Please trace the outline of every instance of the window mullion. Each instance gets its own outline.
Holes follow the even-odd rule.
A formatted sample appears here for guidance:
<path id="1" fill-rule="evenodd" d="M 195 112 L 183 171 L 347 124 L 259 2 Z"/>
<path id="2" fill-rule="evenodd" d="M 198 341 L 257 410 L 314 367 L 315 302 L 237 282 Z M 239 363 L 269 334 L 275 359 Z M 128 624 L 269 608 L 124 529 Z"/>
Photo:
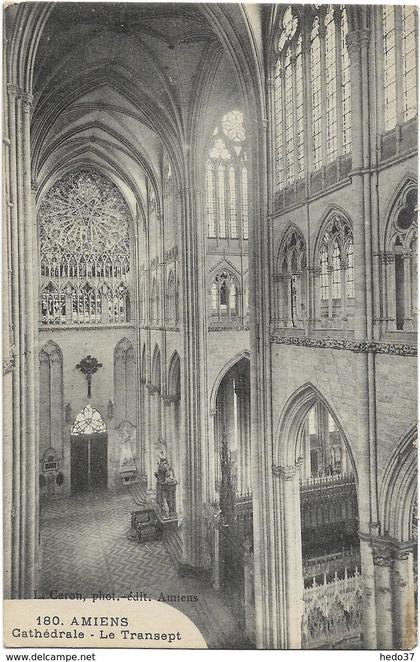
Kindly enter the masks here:
<path id="1" fill-rule="evenodd" d="M 305 32 L 302 34 L 303 40 L 302 46 L 303 68 L 303 77 L 304 107 L 306 120 L 305 129 L 305 153 L 306 169 L 307 191 L 308 193 L 310 189 L 310 175 L 312 171 L 312 146 L 313 142 L 312 127 L 312 104 L 311 81 L 311 46 L 310 33 Z"/>
<path id="2" fill-rule="evenodd" d="M 286 112 L 285 108 L 286 104 L 286 92 L 285 79 L 284 56 L 284 50 L 281 55 L 282 65 L 281 69 L 282 73 L 280 81 L 281 85 L 281 97 L 282 101 L 281 106 L 282 120 L 281 124 L 282 134 L 283 156 L 283 189 L 285 189 L 287 185 L 287 154 L 286 131 Z"/>
<path id="3" fill-rule="evenodd" d="M 402 6 L 394 6 L 395 30 L 395 47 L 396 77 L 396 111 L 397 125 L 401 125 L 404 121 L 403 113 L 404 95 L 403 69 L 402 54 Z"/>
<path id="4" fill-rule="evenodd" d="M 337 138 L 337 152 L 338 160 L 343 154 L 343 111 L 342 88 L 342 57 L 341 48 L 342 44 L 341 33 L 341 11 L 345 11 L 337 8 L 335 14 L 335 27 L 336 37 L 335 41 L 336 51 L 336 116 Z"/>
<path id="5" fill-rule="evenodd" d="M 322 138 L 322 163 L 325 169 L 327 162 L 327 106 L 326 73 L 326 45 L 325 41 L 326 33 L 324 19 L 319 25 L 320 51 L 320 59 L 321 65 L 320 69 L 321 73 L 321 79 L 320 83 L 321 87 L 321 116 Z"/>
<path id="6" fill-rule="evenodd" d="M 296 61 L 295 44 L 292 50 L 291 64 L 292 70 L 292 79 L 293 101 L 293 145 L 294 175 L 294 179 L 295 185 L 298 178 L 298 136 L 297 113 L 297 93 L 296 70 Z"/>

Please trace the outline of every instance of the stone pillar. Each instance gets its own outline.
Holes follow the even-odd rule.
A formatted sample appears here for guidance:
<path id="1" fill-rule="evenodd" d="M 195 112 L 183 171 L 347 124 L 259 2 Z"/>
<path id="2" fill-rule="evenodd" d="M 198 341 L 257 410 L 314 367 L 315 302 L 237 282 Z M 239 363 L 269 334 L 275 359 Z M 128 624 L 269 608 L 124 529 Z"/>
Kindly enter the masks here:
<path id="1" fill-rule="evenodd" d="M 37 327 L 38 315 L 38 279 L 33 271 L 34 255 L 38 255 L 36 221 L 32 207 L 30 141 L 30 120 L 32 96 L 13 84 L 7 84 L 7 101 L 8 133 L 10 142 L 8 167 L 10 204 L 11 298 L 14 302 L 12 317 L 16 350 L 16 358 L 13 382 L 13 493 L 12 518 L 12 567 L 11 598 L 32 598 L 38 581 L 38 415 L 37 407 L 38 395 L 37 381 L 38 377 Z"/>
<path id="2" fill-rule="evenodd" d="M 279 596 L 282 595 L 282 610 L 284 610 L 285 643 L 284 648 L 291 649 L 301 649 L 301 633 L 303 610 L 303 579 L 301 541 L 301 530 L 299 484 L 299 474 L 300 462 L 292 467 L 273 467 L 274 483 L 274 504 L 279 547 L 276 551 L 277 558 L 273 560 L 276 566 L 279 585 Z"/>
<path id="3" fill-rule="evenodd" d="M 183 306 L 183 355 L 184 359 L 181 401 L 183 405 L 185 472 L 183 478 L 185 495 L 183 499 L 185 514 L 183 530 L 184 560 L 186 564 L 197 567 L 202 565 L 202 555 L 204 550 L 202 510 L 205 474 L 202 469 L 206 459 L 207 432 L 207 359 L 206 280 L 205 257 L 206 236 L 203 219 L 203 204 L 200 191 L 189 186 L 194 176 L 189 177 L 187 172 L 187 186 L 179 191 L 178 198 L 181 223 L 181 259 Z"/>
<path id="4" fill-rule="evenodd" d="M 393 614 L 392 601 L 393 583 L 392 578 L 393 562 L 392 555 L 393 551 L 391 543 L 387 541 L 376 538 L 372 540 L 375 579 L 376 611 L 377 646 L 381 649 L 393 649 Z"/>
<path id="5" fill-rule="evenodd" d="M 394 608 L 394 648 L 399 649 L 413 649 L 416 643 L 416 636 L 417 632 L 416 621 L 415 589 L 414 582 L 413 557 L 413 542 L 409 543 L 396 543 L 394 546 L 394 580 L 393 584 Z"/>
<path id="6" fill-rule="evenodd" d="M 370 542 L 370 535 L 359 532 L 360 544 L 361 566 L 362 570 L 361 579 L 363 587 L 363 630 L 362 634 L 363 642 L 363 647 L 367 649 L 373 649 L 377 648 L 376 622 L 376 607 L 375 584 L 374 565 L 372 548 Z"/>

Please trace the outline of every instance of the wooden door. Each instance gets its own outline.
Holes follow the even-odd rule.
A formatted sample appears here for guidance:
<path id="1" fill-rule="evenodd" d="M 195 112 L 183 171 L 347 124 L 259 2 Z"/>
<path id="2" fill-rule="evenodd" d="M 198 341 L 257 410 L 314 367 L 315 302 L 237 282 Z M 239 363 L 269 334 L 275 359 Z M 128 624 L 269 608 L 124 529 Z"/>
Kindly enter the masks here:
<path id="1" fill-rule="evenodd" d="M 89 488 L 89 460 L 88 462 L 89 448 L 88 441 L 84 435 L 71 437 L 71 489 L 72 493 L 76 493 L 88 490 Z"/>
<path id="2" fill-rule="evenodd" d="M 92 435 L 89 440 L 90 448 L 89 457 L 90 479 L 90 489 L 107 488 L 107 434 L 102 434 Z"/>
<path id="3" fill-rule="evenodd" d="M 71 438 L 71 487 L 72 493 L 75 493 L 107 487 L 107 433 L 98 433 L 100 434 L 73 436 Z"/>

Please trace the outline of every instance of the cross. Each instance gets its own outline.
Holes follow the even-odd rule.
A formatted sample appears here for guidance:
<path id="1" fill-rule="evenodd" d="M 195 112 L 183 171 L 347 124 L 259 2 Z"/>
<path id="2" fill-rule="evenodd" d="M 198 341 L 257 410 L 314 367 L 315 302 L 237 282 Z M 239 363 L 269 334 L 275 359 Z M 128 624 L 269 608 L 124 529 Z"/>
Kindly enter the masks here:
<path id="1" fill-rule="evenodd" d="M 91 387 L 92 375 L 97 372 L 98 369 L 102 367 L 102 363 L 98 362 L 96 358 L 90 355 L 88 355 L 79 362 L 75 367 L 80 370 L 86 377 L 88 385 L 88 390 L 87 397 L 90 398 L 91 396 Z"/>

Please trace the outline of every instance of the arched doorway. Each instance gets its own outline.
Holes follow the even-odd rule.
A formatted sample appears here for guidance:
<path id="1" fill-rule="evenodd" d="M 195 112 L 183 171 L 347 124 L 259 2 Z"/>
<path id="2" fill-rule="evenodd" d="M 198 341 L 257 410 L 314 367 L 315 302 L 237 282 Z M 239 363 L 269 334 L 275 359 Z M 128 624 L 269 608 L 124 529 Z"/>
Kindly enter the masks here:
<path id="1" fill-rule="evenodd" d="M 107 487 L 107 442 L 108 438 L 106 426 L 99 411 L 88 404 L 77 416 L 71 429 L 71 493 L 78 493 Z"/>

